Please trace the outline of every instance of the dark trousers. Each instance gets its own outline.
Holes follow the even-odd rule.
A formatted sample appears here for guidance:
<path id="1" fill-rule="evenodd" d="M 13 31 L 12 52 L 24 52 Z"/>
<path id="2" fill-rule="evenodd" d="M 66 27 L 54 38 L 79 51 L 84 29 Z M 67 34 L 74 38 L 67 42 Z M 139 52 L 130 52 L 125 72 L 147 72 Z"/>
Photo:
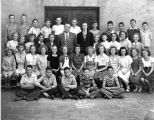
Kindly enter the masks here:
<path id="1" fill-rule="evenodd" d="M 17 90 L 16 95 L 18 97 L 25 97 L 26 100 L 34 100 L 38 98 L 41 92 L 40 92 L 39 88 L 30 89 L 26 89 L 20 88 L 22 89 Z"/>
<path id="2" fill-rule="evenodd" d="M 102 88 L 103 80 L 98 79 L 100 78 L 96 78 L 94 79 L 96 84 L 99 89 Z"/>
<path id="3" fill-rule="evenodd" d="M 51 89 L 47 91 L 44 92 L 48 93 L 49 96 L 58 94 L 59 92 L 57 88 L 52 88 L 54 89 Z"/>
<path id="4" fill-rule="evenodd" d="M 78 89 L 77 88 L 73 89 L 71 89 L 68 91 L 65 90 L 62 85 L 58 85 L 58 87 L 60 94 L 66 96 L 64 97 L 69 97 L 71 95 L 76 95 L 78 91 Z"/>

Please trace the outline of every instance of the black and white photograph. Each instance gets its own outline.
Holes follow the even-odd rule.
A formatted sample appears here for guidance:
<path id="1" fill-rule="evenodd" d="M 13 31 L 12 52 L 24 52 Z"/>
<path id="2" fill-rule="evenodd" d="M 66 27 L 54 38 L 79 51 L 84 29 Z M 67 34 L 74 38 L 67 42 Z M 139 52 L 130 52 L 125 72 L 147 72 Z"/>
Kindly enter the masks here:
<path id="1" fill-rule="evenodd" d="M 1 10 L 1 20 L 0 24 L 1 46 L 0 50 L 1 58 L 0 84 L 1 102 L 1 120 L 154 120 L 154 0 L 0 0 Z"/>

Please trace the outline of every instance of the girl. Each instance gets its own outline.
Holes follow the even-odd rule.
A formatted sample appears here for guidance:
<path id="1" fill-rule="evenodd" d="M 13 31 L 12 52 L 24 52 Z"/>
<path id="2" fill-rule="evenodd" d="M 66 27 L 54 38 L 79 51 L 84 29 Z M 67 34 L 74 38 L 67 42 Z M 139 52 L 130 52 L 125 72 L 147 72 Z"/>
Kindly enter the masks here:
<path id="1" fill-rule="evenodd" d="M 80 54 L 80 46 L 78 43 L 75 47 L 75 55 L 74 53 L 71 57 L 71 63 L 73 71 L 72 72 L 75 76 L 80 75 L 82 74 L 82 70 L 84 66 L 84 55 L 82 54 Z"/>
<path id="2" fill-rule="evenodd" d="M 52 51 L 52 47 L 54 46 L 57 46 L 55 38 L 55 35 L 53 34 L 49 34 L 49 42 L 46 43 L 46 45 L 48 49 L 48 53 L 49 55 Z M 57 52 L 58 52 L 58 51 L 57 50 Z"/>
<path id="3" fill-rule="evenodd" d="M 71 65 L 71 57 L 66 53 L 68 53 L 68 49 L 67 46 L 63 46 L 62 48 L 62 52 L 63 54 L 59 57 L 59 61 L 60 69 L 62 76 L 64 75 L 64 68 L 66 67 L 70 67 Z"/>
<path id="4" fill-rule="evenodd" d="M 101 44 L 104 45 L 104 46 L 106 50 L 107 55 L 110 48 L 110 44 L 107 39 L 108 39 L 107 35 L 104 31 L 104 33 L 102 33 L 101 38 Z"/>
<path id="5" fill-rule="evenodd" d="M 40 53 L 42 54 L 38 55 L 37 62 L 39 72 L 41 76 L 45 74 L 46 69 L 47 65 L 47 59 L 48 55 L 46 55 L 47 47 L 44 45 L 43 44 L 40 48 Z"/>
<path id="6" fill-rule="evenodd" d="M 13 33 L 12 38 L 14 39 L 7 42 L 7 47 L 8 49 L 12 49 L 15 54 L 18 50 L 17 51 L 18 41 L 18 33 Z"/>
<path id="7" fill-rule="evenodd" d="M 40 53 L 40 51 L 39 51 L 42 45 L 46 45 L 43 43 L 44 37 L 44 35 L 43 34 L 39 34 L 38 39 L 38 41 L 36 43 L 37 53 Z"/>
<path id="8" fill-rule="evenodd" d="M 35 34 L 37 38 L 37 36 L 40 34 L 40 28 L 38 26 L 38 19 L 33 19 L 32 24 L 32 26 L 29 31 L 28 34 Z"/>
<path id="9" fill-rule="evenodd" d="M 24 51 L 24 45 L 23 44 L 19 44 L 18 47 L 18 51 L 15 55 L 16 62 L 17 64 L 17 68 L 15 72 L 15 76 L 17 77 L 17 85 L 19 85 L 21 77 L 25 72 L 25 61 L 26 53 Z"/>
<path id="10" fill-rule="evenodd" d="M 95 53 L 94 55 L 94 51 L 93 47 L 89 46 L 87 49 L 87 51 L 88 55 L 86 57 L 85 55 L 84 62 L 84 68 L 89 68 L 90 72 L 90 76 L 91 74 L 92 78 L 95 72 L 96 67 L 97 69 L 97 59 Z"/>
<path id="11" fill-rule="evenodd" d="M 100 45 L 99 36 L 97 33 L 94 37 L 94 42 L 95 40 L 93 47 L 95 51 L 95 54 L 98 55 L 99 50 L 98 49 Z"/>
<path id="12" fill-rule="evenodd" d="M 60 82 L 58 76 L 59 78 L 59 57 L 57 53 L 57 46 L 53 46 L 52 49 L 51 55 L 50 53 L 49 56 L 47 58 L 48 62 L 48 66 L 50 66 L 52 70 L 54 75 L 55 75 L 57 79 L 56 78 L 58 85 Z"/>
<path id="13" fill-rule="evenodd" d="M 132 71 L 130 71 L 132 60 L 132 59 L 128 54 L 127 49 L 125 47 L 121 47 L 119 53 L 120 57 L 119 60 L 120 68 L 118 72 L 118 75 L 122 80 L 126 87 L 126 92 L 129 92 L 130 90 L 129 82 L 130 72 Z"/>
<path id="14" fill-rule="evenodd" d="M 141 52 L 143 48 L 144 48 L 143 43 L 139 42 L 140 36 L 138 33 L 135 33 L 133 36 L 133 40 L 134 42 L 132 44 L 132 48 L 135 48 L 139 50 L 139 56 L 141 56 Z"/>
<path id="15" fill-rule="evenodd" d="M 133 59 L 133 61 L 131 65 L 131 68 L 130 81 L 135 87 L 134 92 L 138 92 L 136 91 L 141 92 L 142 91 L 141 80 L 142 71 L 141 73 L 142 67 L 142 61 L 140 57 L 138 56 L 139 52 L 138 49 L 134 48 L 131 50 L 131 55 Z"/>
<path id="16" fill-rule="evenodd" d="M 25 36 L 21 34 L 19 38 L 19 44 L 21 44 L 25 45 L 26 40 L 25 42 Z"/>
<path id="17" fill-rule="evenodd" d="M 119 39 L 117 33 L 113 32 L 115 33 L 111 33 L 111 39 L 110 46 L 116 46 L 118 50 L 119 50 L 121 46 L 119 42 Z"/>
<path id="18" fill-rule="evenodd" d="M 6 51 L 6 55 L 7 56 L 3 57 L 2 64 L 2 76 L 4 76 L 5 82 L 5 88 L 10 88 L 10 84 L 11 78 L 13 75 L 15 71 L 16 67 L 16 65 L 15 58 L 14 58 L 12 49 L 7 49 Z"/>
<path id="19" fill-rule="evenodd" d="M 44 40 L 43 42 L 46 43 L 48 42 L 48 38 L 49 34 L 53 33 L 52 32 L 52 29 L 50 27 L 51 23 L 49 19 L 46 19 L 45 21 L 45 25 L 41 30 L 42 35 L 43 34 L 45 39 Z"/>
<path id="20" fill-rule="evenodd" d="M 35 35 L 33 34 L 29 34 L 28 36 L 29 40 L 30 41 L 25 44 L 26 49 L 26 53 L 29 53 L 30 51 L 30 46 L 33 45 L 34 45 Z"/>
<path id="21" fill-rule="evenodd" d="M 97 21 L 94 21 L 92 25 L 92 30 L 89 31 L 94 34 L 93 35 L 93 36 L 98 35 L 100 35 L 100 30 L 96 29 L 98 28 L 98 24 Z"/>
<path id="22" fill-rule="evenodd" d="M 151 56 L 151 52 L 149 50 L 145 49 L 143 49 L 142 52 L 142 56 L 141 60 L 142 58 L 143 68 L 142 69 L 143 75 L 141 79 L 141 81 L 143 85 L 144 89 L 147 89 L 149 93 L 152 93 L 152 87 L 154 84 L 153 80 L 154 78 L 154 60 Z"/>
<path id="23" fill-rule="evenodd" d="M 38 55 L 36 53 L 36 46 L 35 45 L 31 45 L 30 48 L 30 53 L 26 55 L 26 67 L 28 65 L 32 65 L 33 67 L 33 72 L 35 75 L 39 75 L 38 68 L 37 67 L 37 63 Z"/>
<path id="24" fill-rule="evenodd" d="M 119 35 L 120 39 L 120 40 L 119 44 L 120 42 L 121 47 L 124 47 L 128 50 L 126 51 L 130 51 L 131 47 L 131 43 L 127 38 L 127 33 L 124 31 L 120 31 Z"/>
<path id="25" fill-rule="evenodd" d="M 120 68 L 119 60 L 119 56 L 117 55 L 118 53 L 117 48 L 115 46 L 111 46 L 110 50 L 109 51 L 109 65 L 113 67 L 113 71 L 115 76 L 118 76 L 118 72 Z"/>

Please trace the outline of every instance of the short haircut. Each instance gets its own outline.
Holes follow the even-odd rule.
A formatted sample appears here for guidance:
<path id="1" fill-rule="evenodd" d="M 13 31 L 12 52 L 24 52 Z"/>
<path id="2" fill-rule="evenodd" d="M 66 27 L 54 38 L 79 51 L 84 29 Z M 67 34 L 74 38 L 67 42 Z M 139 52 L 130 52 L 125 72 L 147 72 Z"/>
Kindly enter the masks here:
<path id="1" fill-rule="evenodd" d="M 87 68 L 83 68 L 83 71 L 87 71 L 86 70 L 90 71 L 89 68 L 85 67 Z"/>
<path id="2" fill-rule="evenodd" d="M 120 31 L 119 34 L 120 37 L 121 35 L 121 33 L 125 33 L 125 38 L 129 37 L 128 36 L 126 31 Z"/>
<path id="3" fill-rule="evenodd" d="M 74 17 L 72 20 L 76 20 L 77 22 L 77 18 Z"/>
<path id="4" fill-rule="evenodd" d="M 27 15 L 23 13 L 22 15 L 21 13 L 21 18 L 23 16 L 27 17 Z"/>
<path id="5" fill-rule="evenodd" d="M 142 50 L 141 55 L 143 58 L 143 51 L 146 51 L 148 54 L 148 56 L 151 56 L 151 53 L 149 49 L 145 48 L 143 49 Z"/>
<path id="6" fill-rule="evenodd" d="M 45 22 L 50 21 L 50 20 L 51 19 L 47 18 L 46 17 Z"/>
<path id="7" fill-rule="evenodd" d="M 37 38 L 39 39 L 41 35 L 42 36 L 43 36 L 44 39 L 44 35 L 41 33 L 40 33 Z"/>
<path id="8" fill-rule="evenodd" d="M 19 47 L 22 46 L 23 46 L 23 49 L 25 49 L 25 45 L 23 44 L 18 44 L 17 48 L 19 51 Z"/>
<path id="9" fill-rule="evenodd" d="M 95 19 L 92 23 L 92 24 L 97 23 L 98 23 Z"/>
<path id="10" fill-rule="evenodd" d="M 111 55 L 111 49 L 115 48 L 113 49 L 115 49 L 115 53 L 117 56 L 118 52 L 117 47 L 115 46 L 111 46 L 109 50 L 109 55 Z"/>
<path id="11" fill-rule="evenodd" d="M 28 34 L 28 38 L 30 39 L 33 35 L 35 39 L 36 35 L 31 33 L 32 34 Z"/>
<path id="12" fill-rule="evenodd" d="M 80 47 L 80 44 L 76 44 L 75 47 L 76 49 L 76 47 Z"/>
<path id="13" fill-rule="evenodd" d="M 37 21 L 39 20 L 35 18 L 35 19 L 32 20 L 32 23 L 35 21 L 39 22 Z"/>
<path id="14" fill-rule="evenodd" d="M 142 26 L 146 24 L 147 26 L 148 24 L 148 22 L 144 22 L 143 21 Z"/>
<path id="15" fill-rule="evenodd" d="M 48 39 L 52 34 L 55 38 L 55 34 L 53 33 L 52 33 L 50 35 L 49 33 Z"/>
<path id="16" fill-rule="evenodd" d="M 46 69 L 46 71 L 49 70 L 53 71 L 52 70 L 52 69 L 49 65 Z"/>
<path id="17" fill-rule="evenodd" d="M 114 68 L 112 66 L 108 66 L 107 69 L 107 70 L 112 69 Z"/>
<path id="18" fill-rule="evenodd" d="M 12 16 L 16 17 L 15 16 L 14 14 L 13 14 L 9 14 L 9 18 Z"/>
<path id="19" fill-rule="evenodd" d="M 135 19 L 131 19 L 130 22 L 134 21 L 136 24 L 136 20 Z"/>
<path id="20" fill-rule="evenodd" d="M 69 70 L 71 69 L 69 67 L 65 67 L 64 70 L 64 71 Z"/>
<path id="21" fill-rule="evenodd" d="M 124 27 L 124 22 L 119 22 L 119 25 L 123 25 Z"/>
<path id="22" fill-rule="evenodd" d="M 33 68 L 32 65 L 28 65 L 27 64 L 26 69 L 29 68 L 33 69 L 31 68 Z"/>
<path id="23" fill-rule="evenodd" d="M 112 24 L 113 26 L 113 21 L 108 21 L 107 24 Z"/>
<path id="24" fill-rule="evenodd" d="M 124 48 L 126 52 L 125 56 L 126 55 L 128 55 L 128 51 L 127 51 L 126 47 L 121 47 L 119 51 L 119 56 L 122 56 L 121 52 Z"/>

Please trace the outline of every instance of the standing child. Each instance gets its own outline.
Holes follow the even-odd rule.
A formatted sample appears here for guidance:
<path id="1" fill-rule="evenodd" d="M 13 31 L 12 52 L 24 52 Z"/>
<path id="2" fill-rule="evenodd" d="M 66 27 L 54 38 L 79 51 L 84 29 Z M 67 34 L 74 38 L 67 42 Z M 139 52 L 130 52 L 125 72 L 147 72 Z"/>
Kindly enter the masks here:
<path id="1" fill-rule="evenodd" d="M 131 65 L 131 70 L 130 79 L 130 83 L 132 83 L 135 87 L 134 92 L 138 92 L 136 91 L 141 92 L 142 91 L 141 80 L 142 71 L 141 73 L 142 69 L 142 61 L 140 57 L 139 56 L 138 57 L 139 53 L 138 49 L 134 48 L 131 50 L 131 55 L 133 59 L 133 61 Z"/>
<path id="2" fill-rule="evenodd" d="M 113 21 L 108 21 L 107 23 L 107 27 L 108 27 L 106 32 L 107 34 L 108 40 L 111 41 L 111 33 L 114 33 L 113 26 Z"/>
<path id="3" fill-rule="evenodd" d="M 94 55 L 94 51 L 93 47 L 88 47 L 87 49 L 88 55 L 85 56 L 84 63 L 84 68 L 88 68 L 90 71 L 90 75 L 93 76 L 95 72 L 95 70 L 97 67 L 97 58 L 95 54 Z"/>
<path id="4" fill-rule="evenodd" d="M 57 36 L 62 33 L 63 33 L 64 29 L 64 25 L 62 23 L 62 18 L 61 17 L 57 17 L 55 21 L 56 21 L 56 25 L 53 25 L 52 29 L 54 32 L 56 36 Z"/>
<path id="5" fill-rule="evenodd" d="M 139 42 L 140 40 L 140 35 L 137 33 L 136 32 L 133 36 L 134 43 L 133 41 L 132 46 L 132 48 L 135 48 L 139 50 L 139 56 L 141 56 L 141 52 L 143 48 L 144 48 L 143 43 Z"/>
<path id="6" fill-rule="evenodd" d="M 6 25 L 5 36 L 5 43 L 9 42 L 8 41 L 13 39 L 12 36 L 13 33 L 17 33 L 18 31 L 18 27 L 16 23 L 15 22 L 15 15 L 14 14 L 10 14 L 9 17 L 9 24 Z"/>
<path id="7" fill-rule="evenodd" d="M 77 20 L 78 19 L 74 18 L 72 20 L 72 25 L 70 29 L 70 32 L 77 34 L 76 35 L 81 32 L 81 28 L 77 25 Z"/>
<path id="8" fill-rule="evenodd" d="M 121 35 L 119 34 L 121 31 L 125 31 L 124 28 L 124 22 L 120 22 L 118 25 L 119 31 L 118 29 L 117 33 L 119 37 Z"/>
<path id="9" fill-rule="evenodd" d="M 71 64 L 71 58 L 68 54 L 67 51 L 68 53 L 68 48 L 65 46 L 62 47 L 62 53 L 63 53 L 59 58 L 59 60 L 60 64 L 59 62 L 60 68 L 60 70 L 63 77 L 64 74 L 64 68 L 66 67 L 70 68 Z"/>
<path id="10" fill-rule="evenodd" d="M 92 29 L 89 31 L 94 34 L 93 35 L 93 36 L 98 35 L 100 35 L 100 30 L 98 30 L 98 25 L 97 21 L 94 21 L 92 25 Z"/>
<path id="11" fill-rule="evenodd" d="M 99 91 L 93 78 L 93 77 L 90 76 L 90 72 L 88 68 L 85 68 L 84 70 L 84 74 L 83 75 L 80 79 L 80 87 L 78 91 L 78 95 L 80 98 L 81 99 L 87 98 L 91 98 L 91 99 L 96 97 L 96 96 L 99 92 Z"/>
<path id="12" fill-rule="evenodd" d="M 136 27 L 136 20 L 135 19 L 131 19 L 130 22 L 131 28 L 130 28 L 127 30 L 128 38 L 132 43 L 133 41 L 133 35 L 136 33 L 140 34 L 140 29 Z M 139 42 L 141 42 L 140 40 Z"/>
<path id="13" fill-rule="evenodd" d="M 49 41 L 48 38 L 49 34 L 53 33 L 52 32 L 51 26 L 50 28 L 51 23 L 49 19 L 46 19 L 45 21 L 45 25 L 41 30 L 41 32 L 44 36 L 44 41 L 42 42 L 47 43 Z"/>
<path id="14" fill-rule="evenodd" d="M 8 41 L 7 44 L 7 48 L 12 49 L 15 54 L 18 50 L 17 51 L 18 41 L 18 33 L 13 33 L 12 37 L 13 35 L 13 40 Z"/>
<path id="15" fill-rule="evenodd" d="M 11 78 L 13 75 L 15 71 L 16 67 L 16 65 L 15 58 L 14 58 L 12 49 L 7 49 L 6 51 L 6 55 L 7 56 L 3 57 L 2 64 L 2 76 L 4 76 L 5 82 L 5 88 L 10 88 L 10 84 Z"/>
<path id="16" fill-rule="evenodd" d="M 100 41 L 99 38 L 100 38 L 99 34 L 95 34 L 94 37 L 94 43 L 93 47 L 95 51 L 95 54 L 98 55 L 99 50 L 98 50 L 100 45 Z"/>
<path id="17" fill-rule="evenodd" d="M 40 33 L 40 28 L 38 26 L 38 19 L 33 19 L 32 24 L 32 26 L 29 31 L 28 34 L 35 34 L 36 38 Z"/>
<path id="18" fill-rule="evenodd" d="M 148 50 L 150 48 L 152 39 L 152 34 L 150 30 L 149 31 L 148 23 L 147 22 L 143 22 L 142 25 L 143 30 L 141 31 L 141 35 L 142 41 L 144 45 L 144 48 L 145 46 Z"/>
<path id="19" fill-rule="evenodd" d="M 101 44 L 104 45 L 104 46 L 105 47 L 107 54 L 110 48 L 110 44 L 107 39 L 108 39 L 107 35 L 104 31 L 104 33 L 102 33 L 101 38 Z"/>
<path id="20" fill-rule="evenodd" d="M 119 84 L 118 78 L 113 75 L 114 74 L 113 69 L 113 67 L 112 66 L 108 66 L 107 70 L 107 74 L 104 78 L 103 85 L 101 86 L 103 86 L 100 90 L 100 92 L 104 97 L 108 99 L 117 98 L 123 98 L 122 93 L 124 93 L 125 90 L 124 89 L 120 87 L 120 82 Z"/>
<path id="21" fill-rule="evenodd" d="M 30 51 L 30 46 L 33 45 L 34 45 L 35 35 L 36 34 L 29 34 L 28 37 L 29 38 L 29 42 L 28 42 L 25 44 L 26 52 L 27 53 L 31 52 Z"/>

